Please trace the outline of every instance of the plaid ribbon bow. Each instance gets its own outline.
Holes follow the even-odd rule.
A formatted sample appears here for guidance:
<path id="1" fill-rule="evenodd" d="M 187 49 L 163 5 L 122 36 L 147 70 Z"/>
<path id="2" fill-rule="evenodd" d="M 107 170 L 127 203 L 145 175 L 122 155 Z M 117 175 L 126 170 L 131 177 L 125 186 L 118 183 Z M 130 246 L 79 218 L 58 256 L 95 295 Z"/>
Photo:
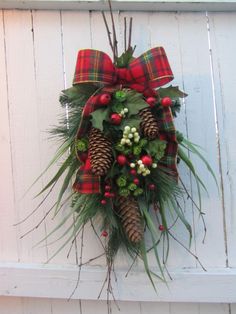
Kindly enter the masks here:
<path id="1" fill-rule="evenodd" d="M 79 50 L 78 54 L 73 84 L 74 85 L 82 83 L 100 83 L 106 86 L 112 86 L 121 85 L 136 90 L 141 93 L 152 93 L 152 89 L 164 85 L 174 79 L 164 48 L 162 47 L 157 47 L 149 50 L 137 58 L 133 59 L 129 64 L 127 68 L 116 68 L 107 54 L 101 51 L 90 49 Z M 81 167 L 78 172 L 76 181 L 74 185 L 75 190 L 81 193 L 99 193 L 100 191 L 99 177 L 92 174 L 90 162 L 87 162 L 85 167 Z M 83 109 L 81 121 L 77 133 L 77 138 L 81 138 L 87 133 L 89 125 L 89 116 L 96 108 L 96 96 L 91 96 L 86 103 Z M 169 161 L 167 164 L 173 163 Z M 168 126 L 170 123 L 168 120 Z M 174 152 L 172 150 L 172 156 Z M 89 184 L 95 182 L 95 184 Z"/>

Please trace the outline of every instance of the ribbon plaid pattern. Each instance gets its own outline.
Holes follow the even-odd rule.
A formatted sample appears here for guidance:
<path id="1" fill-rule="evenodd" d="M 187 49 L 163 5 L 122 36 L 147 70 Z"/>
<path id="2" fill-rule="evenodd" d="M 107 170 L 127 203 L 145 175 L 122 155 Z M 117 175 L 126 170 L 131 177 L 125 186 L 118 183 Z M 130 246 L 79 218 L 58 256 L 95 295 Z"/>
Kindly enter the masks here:
<path id="1" fill-rule="evenodd" d="M 164 49 L 163 47 L 157 47 L 147 51 L 137 58 L 130 62 L 127 68 L 116 68 L 107 54 L 101 51 L 89 49 L 80 50 L 78 54 L 75 73 L 73 83 L 75 85 L 81 83 L 89 82 L 93 83 L 98 82 L 110 85 L 121 84 L 132 89 L 138 89 L 138 91 L 142 92 L 147 88 L 155 88 L 164 85 L 173 79 L 173 75 Z"/>
<path id="2" fill-rule="evenodd" d="M 101 51 L 90 49 L 79 50 L 78 54 L 75 72 L 73 81 L 73 85 L 84 83 L 100 83 L 108 88 L 120 85 L 136 90 L 141 93 L 152 94 L 154 88 L 164 85 L 174 79 L 164 48 L 162 47 L 156 47 L 144 53 L 130 62 L 127 68 L 116 68 L 107 54 Z M 167 145 L 165 155 L 162 159 L 161 163 L 177 175 L 176 162 L 177 148 L 177 144 L 172 114 L 169 108 L 164 108 L 161 119 L 159 121 L 160 132 L 167 141 Z M 77 174 L 76 180 L 72 188 L 78 192 L 87 194 L 94 193 L 100 193 L 100 177 L 93 174 L 91 170 L 91 166 L 89 156 L 84 166 L 81 166 Z M 97 101 L 96 96 L 91 96 L 86 103 L 83 110 L 81 121 L 77 133 L 77 138 L 83 137 L 87 132 L 90 125 L 89 116 L 96 109 Z"/>
<path id="3" fill-rule="evenodd" d="M 176 137 L 176 132 L 173 120 L 173 116 L 170 107 L 165 107 L 160 110 L 159 115 L 160 113 L 160 118 L 158 119 L 158 123 L 160 134 L 160 138 L 163 140 L 167 141 L 167 143 L 164 157 L 161 159 L 160 164 L 169 169 L 170 170 L 172 175 L 176 177 L 178 177 L 178 173 L 176 165 L 176 159 L 177 155 L 178 145 Z"/>

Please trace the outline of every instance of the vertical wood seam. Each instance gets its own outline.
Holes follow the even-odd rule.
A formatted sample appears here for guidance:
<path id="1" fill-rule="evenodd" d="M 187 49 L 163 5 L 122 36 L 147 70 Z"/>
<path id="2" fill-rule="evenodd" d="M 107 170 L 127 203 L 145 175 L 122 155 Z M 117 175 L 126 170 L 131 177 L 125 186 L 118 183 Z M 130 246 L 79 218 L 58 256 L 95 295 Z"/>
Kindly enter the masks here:
<path id="1" fill-rule="evenodd" d="M 16 192 L 15 194 L 16 188 L 16 184 L 14 178 L 14 168 L 13 153 L 12 136 L 11 132 L 12 128 L 11 117 L 10 112 L 9 91 L 9 81 L 8 72 L 7 51 L 6 33 L 5 16 L 5 10 L 1 10 L 2 14 L 3 31 L 4 41 L 4 52 L 5 58 L 4 63 L 5 63 L 6 83 L 7 104 L 8 119 L 9 133 L 9 144 L 10 148 L 11 164 L 12 184 L 13 190 L 13 197 L 14 211 L 17 222 L 20 220 L 19 214 L 16 208 Z M 20 262 L 20 245 L 18 240 L 20 237 L 19 231 L 19 227 L 17 225 L 16 228 L 16 236 L 17 250 L 18 262 Z"/>
<path id="2" fill-rule="evenodd" d="M 219 128 L 218 110 L 217 107 L 216 98 L 215 85 L 214 66 L 214 62 L 212 54 L 211 37 L 211 32 L 208 12 L 206 12 L 207 27 L 208 33 L 209 54 L 209 58 L 211 73 L 212 93 L 212 97 L 214 109 L 215 117 L 215 121 L 216 139 L 218 155 L 218 164 L 220 176 L 220 185 L 221 197 L 221 201 L 223 216 L 223 233 L 224 237 L 225 255 L 226 260 L 225 261 L 226 267 L 229 267 L 228 254 L 228 245 L 227 232 L 226 213 L 225 200 L 224 183 L 222 163 L 221 144 L 220 145 L 221 136 Z M 218 65 L 219 73 L 220 71 L 219 67 Z M 221 84 L 221 79 L 220 82 Z"/>

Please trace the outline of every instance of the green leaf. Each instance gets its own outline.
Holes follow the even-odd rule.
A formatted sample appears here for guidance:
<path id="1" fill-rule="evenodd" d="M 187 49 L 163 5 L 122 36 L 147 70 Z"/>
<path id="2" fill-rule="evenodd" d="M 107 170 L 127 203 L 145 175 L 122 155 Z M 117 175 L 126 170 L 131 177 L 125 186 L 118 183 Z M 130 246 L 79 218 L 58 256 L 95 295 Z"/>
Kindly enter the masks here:
<path id="1" fill-rule="evenodd" d="M 169 96 L 172 100 L 177 100 L 179 98 L 183 98 L 189 95 L 180 90 L 178 86 L 174 86 L 170 85 L 169 87 L 165 88 L 160 88 L 159 87 L 158 92 L 161 98 Z"/>
<path id="2" fill-rule="evenodd" d="M 108 108 L 100 108 L 102 109 L 95 110 L 91 115 L 92 119 L 91 120 L 93 127 L 94 127 L 103 131 L 103 121 L 105 121 L 109 120 L 109 112 Z"/>
<path id="3" fill-rule="evenodd" d="M 127 118 L 123 119 L 119 127 L 122 130 L 124 130 L 125 126 L 127 126 L 127 125 L 131 127 L 131 128 L 134 127 L 138 130 L 139 128 L 139 126 L 141 122 L 141 118 L 137 115 L 137 116 L 134 117 L 134 116 L 130 118 Z"/>
<path id="4" fill-rule="evenodd" d="M 123 53 L 122 54 L 121 56 L 116 59 L 116 65 L 118 68 L 122 68 L 127 67 L 130 62 L 132 61 L 133 57 L 133 53 L 135 49 L 135 46 L 134 48 L 130 47 L 128 50 Z"/>
<path id="5" fill-rule="evenodd" d="M 166 143 L 167 142 L 156 139 L 157 140 L 149 141 L 145 149 L 147 152 L 149 154 L 159 160 L 163 157 L 165 152 L 166 147 Z"/>
<path id="6" fill-rule="evenodd" d="M 129 112 L 128 111 L 128 116 L 136 115 L 140 112 L 139 111 L 149 106 L 145 101 L 143 98 L 142 94 L 135 92 L 137 91 L 131 90 L 127 92 L 127 100 L 126 107 L 128 108 Z"/>

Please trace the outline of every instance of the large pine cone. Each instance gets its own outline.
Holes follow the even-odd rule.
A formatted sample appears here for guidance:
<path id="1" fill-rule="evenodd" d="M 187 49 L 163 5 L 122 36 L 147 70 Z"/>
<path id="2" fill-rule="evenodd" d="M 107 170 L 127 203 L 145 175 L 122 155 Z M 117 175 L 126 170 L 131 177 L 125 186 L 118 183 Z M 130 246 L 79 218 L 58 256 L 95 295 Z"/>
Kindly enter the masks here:
<path id="1" fill-rule="evenodd" d="M 131 197 L 126 197 L 120 196 L 118 199 L 119 207 L 117 211 L 120 216 L 122 222 L 123 228 L 127 236 L 132 243 L 136 244 L 140 242 L 143 238 L 144 232 L 144 228 L 142 224 L 141 215 L 137 200 L 135 198 Z"/>
<path id="2" fill-rule="evenodd" d="M 96 128 L 92 128 L 89 134 L 89 155 L 91 164 L 92 172 L 96 175 L 101 176 L 106 175 L 111 166 L 112 162 L 112 152 L 111 141 L 106 137 L 104 135 L 100 130 Z"/>
<path id="3" fill-rule="evenodd" d="M 141 118 L 141 123 L 140 125 L 143 132 L 144 136 L 150 139 L 154 139 L 158 137 L 159 131 L 158 125 L 157 121 L 152 113 L 150 108 L 143 108 L 139 113 L 139 114 Z"/>

